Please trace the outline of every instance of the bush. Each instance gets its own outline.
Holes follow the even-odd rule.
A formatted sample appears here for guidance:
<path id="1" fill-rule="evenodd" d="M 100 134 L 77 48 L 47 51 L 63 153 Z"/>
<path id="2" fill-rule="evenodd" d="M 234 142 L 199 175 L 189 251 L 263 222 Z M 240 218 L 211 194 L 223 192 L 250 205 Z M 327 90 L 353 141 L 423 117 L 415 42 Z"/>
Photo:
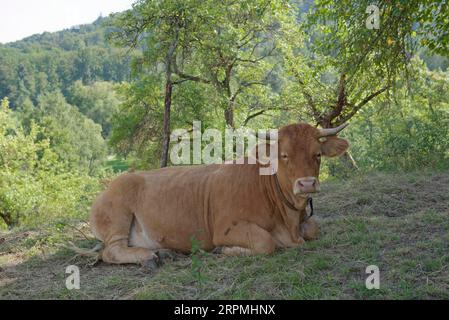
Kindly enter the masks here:
<path id="1" fill-rule="evenodd" d="M 448 112 L 443 110 L 434 110 L 430 112 L 415 113 L 409 112 L 402 117 L 385 114 L 375 117 L 369 114 L 356 119 L 351 127 L 349 139 L 351 143 L 351 149 L 358 164 L 362 169 L 371 170 L 404 171 L 422 169 L 420 168 L 449 169 L 449 156 L 448 152 L 449 146 L 449 133 Z"/>
<path id="2" fill-rule="evenodd" d="M 61 216 L 77 216 L 85 214 L 92 197 L 100 188 L 98 180 L 83 173 L 68 169 L 59 159 L 56 153 L 51 149 L 49 140 L 38 140 L 42 129 L 33 123 L 28 134 L 14 121 L 8 105 L 8 100 L 4 99 L 1 103 L 0 112 L 0 217 L 9 229 L 20 224 L 34 225 L 45 221 L 49 221 Z"/>

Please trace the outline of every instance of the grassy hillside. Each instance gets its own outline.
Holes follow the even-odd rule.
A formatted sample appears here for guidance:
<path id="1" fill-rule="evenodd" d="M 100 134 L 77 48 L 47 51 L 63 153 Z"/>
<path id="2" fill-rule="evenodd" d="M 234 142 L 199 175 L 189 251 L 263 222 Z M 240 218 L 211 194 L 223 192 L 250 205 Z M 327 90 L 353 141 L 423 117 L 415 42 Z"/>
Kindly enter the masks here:
<path id="1" fill-rule="evenodd" d="M 243 258 L 230 258 L 202 252 L 167 263 L 154 274 L 149 274 L 142 267 L 131 265 L 109 265 L 101 262 L 93 265 L 91 259 L 77 256 L 67 248 L 69 241 L 86 248 L 95 244 L 85 222 L 62 223 L 37 230 L 22 230 L 0 235 L 0 299 L 24 298 L 107 299 L 148 299 L 187 298 L 250 299 L 254 298 L 293 299 L 342 299 L 346 298 L 403 299 L 424 299 L 449 298 L 449 173 L 443 173 L 376 174 L 350 180 L 324 183 L 322 193 L 315 197 L 316 216 L 320 223 L 322 233 L 319 239 L 297 249 L 281 250 L 272 255 Z M 71 264 L 79 266 L 81 273 L 81 289 L 69 291 L 65 287 L 65 267 Z M 373 264 L 380 267 L 380 290 L 366 290 L 365 285 L 365 267 Z M 192 270 L 192 261 L 196 270 L 201 269 L 199 274 Z"/>

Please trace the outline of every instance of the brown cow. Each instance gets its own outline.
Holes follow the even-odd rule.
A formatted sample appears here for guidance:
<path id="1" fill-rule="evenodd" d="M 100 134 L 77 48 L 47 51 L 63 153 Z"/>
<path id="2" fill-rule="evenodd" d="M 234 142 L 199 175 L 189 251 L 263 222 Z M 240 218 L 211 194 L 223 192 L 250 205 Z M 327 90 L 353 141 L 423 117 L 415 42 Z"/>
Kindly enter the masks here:
<path id="1" fill-rule="evenodd" d="M 293 124 L 281 128 L 278 133 L 278 172 L 273 175 L 259 175 L 259 168 L 262 164 L 220 164 L 163 168 L 147 172 L 126 173 L 116 178 L 104 192 L 99 195 L 92 207 L 90 222 L 92 230 L 96 237 L 105 243 L 101 256 L 103 261 L 111 263 L 143 263 L 150 267 L 155 267 L 161 253 L 168 249 L 186 253 L 190 251 L 193 237 L 197 239 L 204 250 L 222 249 L 223 254 L 236 255 L 269 254 L 279 247 L 295 247 L 317 237 L 319 229 L 313 218 L 306 220 L 306 206 L 307 194 L 319 191 L 319 172 L 321 156 L 335 157 L 342 154 L 348 147 L 347 141 L 335 136 L 345 125 L 332 129 L 318 129 L 307 124 Z"/>

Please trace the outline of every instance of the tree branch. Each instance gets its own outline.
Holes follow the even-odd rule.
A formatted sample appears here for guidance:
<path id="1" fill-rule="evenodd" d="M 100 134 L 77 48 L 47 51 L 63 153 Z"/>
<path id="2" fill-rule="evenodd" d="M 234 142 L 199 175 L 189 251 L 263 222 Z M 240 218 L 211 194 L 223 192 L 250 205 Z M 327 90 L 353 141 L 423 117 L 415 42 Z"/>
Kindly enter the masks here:
<path id="1" fill-rule="evenodd" d="M 253 59 L 247 59 L 237 58 L 234 60 L 241 62 L 246 62 L 255 64 L 256 63 L 272 55 L 273 52 L 277 49 L 276 45 L 272 45 L 274 46 L 265 54 L 257 58 Z M 256 43 L 251 52 L 250 55 L 251 56 L 253 55 L 255 50 L 259 44 L 264 43 L 263 41 Z"/>
<path id="2" fill-rule="evenodd" d="M 269 107 L 258 111 L 251 114 L 246 117 L 243 123 L 243 126 L 246 126 L 249 121 L 254 118 L 265 113 L 265 112 L 275 110 L 288 110 L 288 109 L 284 107 L 285 108 L 273 107 Z"/>
<path id="3" fill-rule="evenodd" d="M 186 81 L 193 81 L 202 83 L 206 83 L 206 84 L 210 83 L 210 81 L 206 79 L 200 77 L 187 74 L 179 70 L 178 65 L 177 67 L 176 59 L 172 59 L 174 60 L 172 64 L 173 66 L 173 73 L 182 78 L 182 80 L 175 81 L 174 83 L 178 84 L 183 82 Z"/>
<path id="4" fill-rule="evenodd" d="M 330 126 L 332 122 L 336 117 L 340 116 L 343 110 L 344 106 L 348 105 L 347 104 L 346 87 L 346 76 L 343 72 L 340 76 L 338 91 L 336 104 L 332 106 L 331 110 L 326 114 L 324 115 L 322 120 L 323 120 L 325 127 L 326 127 Z"/>
<path id="5" fill-rule="evenodd" d="M 387 85 L 372 93 L 364 98 L 361 102 L 356 105 L 354 105 L 352 109 L 347 115 L 338 117 L 337 121 L 334 123 L 337 125 L 344 123 L 354 116 L 361 108 L 374 98 L 384 92 L 388 89 L 389 89 L 390 85 Z"/>
<path id="6" fill-rule="evenodd" d="M 234 93 L 231 97 L 230 100 L 233 101 L 236 99 L 237 95 L 243 92 L 243 89 L 254 85 L 266 85 L 266 82 L 260 81 L 255 81 L 251 82 L 246 82 L 242 83 L 239 87 Z"/>
<path id="7" fill-rule="evenodd" d="M 304 82 L 296 71 L 293 71 L 294 75 L 298 82 L 302 87 L 302 93 L 303 95 L 306 99 L 310 108 L 311 108 L 312 112 L 312 116 L 314 117 L 315 121 L 319 122 L 319 120 L 321 117 L 320 113 L 319 113 L 315 103 L 311 94 L 306 91 L 305 84 Z"/>
<path id="8" fill-rule="evenodd" d="M 261 110 L 247 116 L 243 123 L 243 126 L 246 126 L 249 121 L 254 118 L 266 112 L 268 110 L 266 109 L 262 110 Z"/>

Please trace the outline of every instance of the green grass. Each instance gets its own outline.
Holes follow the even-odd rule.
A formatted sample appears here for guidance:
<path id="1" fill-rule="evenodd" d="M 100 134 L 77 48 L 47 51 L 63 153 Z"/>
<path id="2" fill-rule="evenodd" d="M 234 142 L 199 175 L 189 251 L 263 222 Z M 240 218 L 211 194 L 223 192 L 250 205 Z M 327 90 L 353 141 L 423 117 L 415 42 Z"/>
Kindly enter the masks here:
<path id="1" fill-rule="evenodd" d="M 119 173 L 128 170 L 130 166 L 130 161 L 128 160 L 120 159 L 116 159 L 115 157 L 110 159 L 105 162 L 104 166 L 106 169 L 110 169 L 115 173 Z"/>
<path id="2" fill-rule="evenodd" d="M 316 215 L 321 227 L 321 235 L 318 240 L 310 242 L 297 249 L 281 250 L 270 256 L 240 257 L 225 257 L 199 251 L 196 255 L 200 261 L 201 278 L 192 271 L 192 257 L 186 257 L 176 261 L 167 263 L 154 274 L 149 274 L 142 267 L 131 265 L 111 265 L 100 263 L 93 266 L 88 258 L 76 256 L 63 246 L 71 239 L 80 247 L 92 247 L 96 241 L 84 239 L 83 233 L 90 237 L 87 224 L 81 223 L 74 228 L 48 227 L 35 230 L 10 232 L 0 236 L 4 239 L 0 247 L 0 298 L 7 299 L 21 298 L 30 299 L 91 299 L 95 298 L 114 299 L 368 299 L 449 299 L 449 176 L 446 172 L 430 175 L 421 174 L 393 175 L 378 174 L 355 178 L 347 181 L 336 181 L 323 184 L 322 193 L 316 196 L 314 200 Z M 65 267 L 73 263 L 81 268 L 81 289 L 69 291 L 65 287 Z M 373 264 L 380 268 L 380 290 L 369 290 L 365 288 L 366 267 Z"/>

